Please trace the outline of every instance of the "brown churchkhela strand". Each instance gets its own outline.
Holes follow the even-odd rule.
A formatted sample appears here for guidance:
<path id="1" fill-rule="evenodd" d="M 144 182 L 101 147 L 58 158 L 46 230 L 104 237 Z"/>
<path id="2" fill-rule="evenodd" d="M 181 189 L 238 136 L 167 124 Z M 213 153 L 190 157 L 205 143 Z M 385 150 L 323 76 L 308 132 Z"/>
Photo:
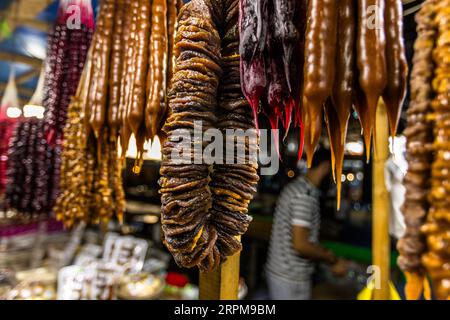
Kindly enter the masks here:
<path id="1" fill-rule="evenodd" d="M 133 88 L 135 71 L 134 68 L 135 66 L 134 62 L 136 55 L 137 32 L 139 15 L 139 5 L 138 1 L 131 1 L 130 5 L 130 9 L 128 13 L 129 27 L 129 31 L 126 56 L 127 72 L 124 80 L 124 93 L 123 118 L 122 133 L 121 131 L 123 145 L 122 146 L 122 157 L 124 157 L 127 150 L 130 138 L 132 134 L 132 128 L 130 122 L 130 115 L 133 98 Z"/>
<path id="2" fill-rule="evenodd" d="M 130 39 L 130 29 L 132 12 L 131 11 L 131 0 L 124 0 L 123 25 L 123 31 L 121 39 L 122 44 L 128 44 L 123 47 L 122 54 L 122 58 L 121 56 L 123 66 L 121 74 L 121 78 L 119 104 L 119 115 L 121 123 L 120 137 L 120 141 L 122 149 L 122 154 L 121 156 L 123 159 L 128 148 L 128 145 L 131 134 L 131 130 L 126 120 L 127 110 L 127 100 L 129 89 L 130 84 L 128 76 L 129 76 L 129 66 L 130 60 L 129 56 L 131 48 L 128 46 Z"/>
<path id="3" fill-rule="evenodd" d="M 404 179 L 405 183 L 405 201 L 402 207 L 402 211 L 405 219 L 406 230 L 404 236 L 397 242 L 397 248 L 400 254 L 397 263 L 405 274 L 407 280 L 405 291 L 407 299 L 418 299 L 422 292 L 425 276 L 425 271 L 420 260 L 425 248 L 425 242 L 423 236 L 420 232 L 420 227 L 425 221 L 429 206 L 427 196 L 430 186 L 430 164 L 432 160 L 432 151 L 431 146 L 433 137 L 431 123 L 427 121 L 427 116 L 431 110 L 431 102 L 433 98 L 432 82 L 434 65 L 432 58 L 432 54 L 437 35 L 434 22 L 436 0 L 426 1 L 416 17 L 418 36 L 414 45 L 414 54 L 410 85 L 411 91 L 411 102 L 407 114 L 407 126 L 404 132 L 407 139 L 406 148 L 406 156 L 408 163 L 408 171 Z"/>
<path id="4" fill-rule="evenodd" d="M 168 52 L 170 59 L 168 59 L 168 63 L 166 81 L 167 85 L 169 85 L 172 77 L 174 65 L 174 59 L 172 58 L 172 54 L 174 45 L 176 28 L 177 22 L 177 14 L 179 9 L 177 8 L 178 4 L 178 0 L 167 0 L 167 24 L 168 46 Z"/>
<path id="5" fill-rule="evenodd" d="M 101 130 L 105 123 L 106 111 L 107 106 L 106 102 L 108 89 L 109 59 L 110 61 L 111 42 L 113 27 L 113 18 L 115 10 L 115 4 L 114 0 L 105 0 L 102 4 L 98 20 L 96 31 L 94 35 L 93 44 L 94 47 L 92 57 L 92 83 L 89 89 L 89 102 L 91 111 L 90 118 L 90 124 L 96 137 L 100 138 Z"/>
<path id="6" fill-rule="evenodd" d="M 336 48 L 338 8 L 336 0 L 311 0 L 309 4 L 308 13 L 308 20 L 306 32 L 305 45 L 304 94 L 303 106 L 307 122 L 306 129 L 310 131 L 304 135 L 309 141 L 304 142 L 308 160 L 308 166 L 311 165 L 314 151 L 319 141 L 321 124 L 322 122 L 324 104 L 331 95 L 333 87 L 334 77 L 329 75 L 335 75 L 335 56 Z"/>
<path id="7" fill-rule="evenodd" d="M 116 0 L 116 5 L 114 19 L 114 27 L 112 37 L 112 41 L 111 58 L 109 78 L 109 94 L 108 115 L 107 122 L 109 127 L 114 131 L 118 131 L 121 125 L 120 110 L 121 81 L 123 65 L 123 53 L 124 49 L 122 45 L 124 19 L 126 6 L 125 5 L 125 0 Z"/>
<path id="8" fill-rule="evenodd" d="M 437 299 L 444 300 L 450 300 L 450 196 L 450 190 L 448 184 L 450 165 L 448 159 L 448 153 L 450 149 L 450 124 L 448 120 L 450 116 L 450 27 L 450 0 L 436 1 L 434 23 L 437 33 L 433 56 L 435 66 L 432 86 L 434 93 L 434 98 L 431 104 L 435 117 L 433 124 L 434 141 L 433 145 L 435 153 L 431 173 L 431 188 L 428 198 L 430 202 L 430 208 L 425 223 L 421 228 L 421 232 L 426 236 L 426 250 L 421 259 L 433 283 L 433 291 Z"/>
<path id="9" fill-rule="evenodd" d="M 357 63 L 359 74 L 359 86 L 361 90 L 358 94 L 362 94 L 355 107 L 358 114 L 363 131 L 364 139 L 366 147 L 366 154 L 367 162 L 370 158 L 372 133 L 374 129 L 376 110 L 378 102 L 386 87 L 387 83 L 386 50 L 386 41 L 384 21 L 385 4 L 385 0 L 358 0 L 358 23 L 357 46 Z"/>
<path id="10" fill-rule="evenodd" d="M 143 159 L 145 136 L 145 127 L 144 112 L 146 97 L 146 80 L 148 65 L 149 42 L 148 35 L 150 31 L 151 13 L 151 6 L 148 0 L 139 0 L 133 7 L 133 14 L 138 13 L 137 25 L 134 44 L 135 50 L 133 60 L 133 77 L 129 109 L 127 117 L 128 123 L 135 137 L 137 150 L 137 165 L 132 169 L 137 173 L 139 173 Z"/>
<path id="11" fill-rule="evenodd" d="M 166 105 L 165 96 L 166 83 L 167 77 L 166 73 L 168 52 L 167 15 L 167 4 L 166 0 L 154 0 L 152 6 L 152 28 L 150 40 L 149 74 L 148 77 L 148 98 L 145 110 L 145 123 L 147 135 L 147 139 L 151 140 L 158 134 L 161 121 L 165 112 Z"/>
<path id="12" fill-rule="evenodd" d="M 332 156 L 332 168 L 334 179 L 337 185 L 337 208 L 340 209 L 341 187 L 341 179 L 345 145 L 349 118 L 352 110 L 352 106 L 354 83 L 355 53 L 356 22 L 354 17 L 355 9 L 354 0 L 341 0 L 338 5 L 338 17 L 336 62 L 335 79 L 331 99 L 327 104 L 325 110 L 326 120 Z"/>
<path id="13" fill-rule="evenodd" d="M 167 50 L 168 54 L 167 62 L 168 62 L 166 78 L 166 89 L 170 86 L 171 81 L 175 62 L 173 55 L 173 53 L 177 23 L 177 15 L 183 4 L 182 0 L 167 0 L 167 26 L 168 46 Z M 166 107 L 164 111 L 165 114 L 163 116 L 160 125 L 162 126 L 164 122 L 165 118 L 170 117 L 170 108 Z M 159 136 L 162 141 L 166 140 L 165 139 L 163 131 L 159 131 Z M 146 80 L 149 81 L 149 79 Z"/>
<path id="14" fill-rule="evenodd" d="M 93 162 L 88 159 L 85 152 L 85 148 L 84 135 L 79 134 L 82 130 L 83 123 L 78 119 L 83 100 L 78 100 L 78 95 L 72 98 L 68 111 L 68 120 L 66 124 L 64 132 L 66 137 L 63 143 L 60 186 L 61 192 L 57 200 L 53 209 L 58 220 L 62 221 L 66 227 L 70 227 L 79 222 L 88 220 L 89 202 L 89 197 L 88 192 L 89 186 L 87 180 L 84 176 Z"/>
<path id="15" fill-rule="evenodd" d="M 385 17 L 386 29 L 386 52 L 387 74 L 387 84 L 383 94 L 383 99 L 386 104 L 390 127 L 391 135 L 395 136 L 403 102 L 406 95 L 406 90 L 408 69 L 403 39 L 403 12 L 401 0 L 386 0 Z"/>

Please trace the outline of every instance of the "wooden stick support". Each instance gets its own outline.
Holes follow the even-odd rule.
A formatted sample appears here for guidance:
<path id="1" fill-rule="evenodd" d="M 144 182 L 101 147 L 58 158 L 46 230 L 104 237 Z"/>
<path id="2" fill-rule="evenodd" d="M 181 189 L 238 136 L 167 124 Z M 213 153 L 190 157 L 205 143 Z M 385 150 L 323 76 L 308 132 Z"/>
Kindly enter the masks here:
<path id="1" fill-rule="evenodd" d="M 239 272 L 240 252 L 229 258 L 216 269 L 207 273 L 200 272 L 199 285 L 199 300 L 238 300 Z"/>
<path id="2" fill-rule="evenodd" d="M 388 300 L 390 297 L 389 287 L 390 273 L 390 249 L 389 226 L 390 202 L 390 197 L 385 185 L 385 177 L 384 172 L 385 164 L 389 156 L 389 127 L 387 113 L 385 104 L 381 100 L 377 107 L 376 120 L 376 127 L 374 139 L 374 154 L 372 160 L 372 219 L 372 262 L 375 267 L 374 272 L 374 277 L 380 277 L 379 281 L 374 281 L 380 285 L 374 287 L 373 300 Z"/>

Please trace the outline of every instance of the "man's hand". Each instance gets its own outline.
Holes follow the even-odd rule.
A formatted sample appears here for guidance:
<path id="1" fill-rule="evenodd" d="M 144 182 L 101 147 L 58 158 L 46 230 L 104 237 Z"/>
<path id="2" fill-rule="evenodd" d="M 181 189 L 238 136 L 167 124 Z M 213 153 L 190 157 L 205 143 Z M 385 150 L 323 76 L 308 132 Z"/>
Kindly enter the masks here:
<path id="1" fill-rule="evenodd" d="M 348 271 L 349 267 L 349 261 L 339 258 L 335 264 L 331 266 L 331 271 L 334 276 L 338 277 L 342 277 L 346 275 Z"/>

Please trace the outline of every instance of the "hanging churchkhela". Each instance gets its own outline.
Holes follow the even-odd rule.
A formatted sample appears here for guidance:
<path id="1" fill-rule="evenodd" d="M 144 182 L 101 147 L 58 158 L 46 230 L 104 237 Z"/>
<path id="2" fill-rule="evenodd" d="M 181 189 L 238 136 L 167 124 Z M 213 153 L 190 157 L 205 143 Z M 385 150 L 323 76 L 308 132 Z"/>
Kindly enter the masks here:
<path id="1" fill-rule="evenodd" d="M 449 244 L 450 221 L 448 211 L 450 205 L 447 185 L 449 168 L 447 155 L 450 150 L 448 143 L 449 139 L 449 103 L 448 99 L 450 91 L 449 82 L 450 65 L 448 59 L 450 55 L 450 47 L 448 37 L 450 30 L 449 20 L 450 16 L 450 1 L 427 0 L 416 17 L 418 37 L 415 44 L 414 64 L 411 77 L 411 105 L 408 111 L 408 125 L 406 129 L 408 170 L 405 180 L 406 193 L 405 202 L 402 208 L 407 229 L 404 236 L 398 243 L 399 257 L 398 264 L 405 273 L 407 279 L 406 294 L 408 299 L 419 299 L 423 290 L 426 298 L 431 297 L 426 275 L 430 275 L 434 295 L 437 299 L 446 300 L 450 299 L 450 266 Z"/>
<path id="2" fill-rule="evenodd" d="M 149 73 L 147 77 L 147 102 L 145 112 L 145 126 L 148 139 L 152 139 L 159 131 L 158 125 L 161 120 L 166 108 L 165 94 L 165 90 L 167 82 L 167 72 L 166 70 L 168 65 L 167 61 L 168 51 L 168 35 L 167 24 L 168 12 L 167 7 L 168 3 L 164 0 L 154 0 L 152 6 L 152 29 L 150 41 L 151 51 L 149 59 Z"/>
<path id="3" fill-rule="evenodd" d="M 91 63 L 86 73 L 84 83 L 80 83 L 78 93 L 74 96 L 69 109 L 69 119 L 64 131 L 66 136 L 62 156 L 61 188 L 62 192 L 54 209 L 59 219 L 69 227 L 81 221 L 97 223 L 106 222 L 115 214 L 121 221 L 124 208 L 124 197 L 121 176 L 122 161 L 117 153 L 119 137 L 124 157 L 131 134 L 135 135 L 138 153 L 138 157 L 134 171 L 139 172 L 144 150 L 143 146 L 145 141 L 161 134 L 161 128 L 166 116 L 166 106 L 165 95 L 167 83 L 173 66 L 171 51 L 173 47 L 176 17 L 182 2 L 174 0 L 104 0 L 101 4 L 96 23 L 96 31 L 93 37 L 90 56 Z"/>
<path id="4" fill-rule="evenodd" d="M 163 130 L 168 137 L 163 144 L 163 161 L 160 171 L 161 175 L 162 227 L 164 234 L 164 242 L 180 266 L 187 267 L 197 266 L 202 270 L 211 270 L 229 256 L 241 250 L 242 246 L 238 237 L 246 231 L 251 219 L 247 207 L 256 189 L 256 184 L 258 180 L 256 159 L 251 158 L 251 148 L 256 148 L 257 142 L 247 138 L 242 145 L 235 141 L 233 136 L 227 136 L 226 129 L 254 129 L 252 111 L 241 91 L 239 65 L 238 1 L 215 1 L 193 0 L 182 8 L 178 17 L 178 24 L 174 48 L 175 64 L 168 99 L 170 117 L 166 121 Z M 187 145 L 177 141 L 180 130 L 187 132 L 188 137 L 193 137 L 196 123 L 201 123 L 203 132 L 210 128 L 216 128 L 223 134 L 219 135 L 228 156 L 229 149 L 233 150 L 233 163 L 229 164 L 209 163 L 204 155 L 199 161 L 195 158 L 195 149 L 200 148 L 202 156 L 206 150 L 205 145 L 194 138 L 187 146 L 188 160 L 180 163 L 176 155 Z M 246 156 L 234 152 L 242 146 Z"/>
<path id="5" fill-rule="evenodd" d="M 48 213 L 48 203 L 51 199 L 51 195 L 48 191 L 47 187 L 50 177 L 40 173 L 39 168 L 45 167 L 48 163 L 40 163 L 46 160 L 35 156 L 40 153 L 45 155 L 49 150 L 44 138 L 44 121 L 33 118 L 29 118 L 20 121 L 17 125 L 11 138 L 8 154 L 6 180 L 5 203 L 8 208 L 17 210 L 19 212 L 29 214 L 43 214 Z"/>
<path id="6" fill-rule="evenodd" d="M 337 206 L 340 206 L 341 177 L 348 120 L 354 106 L 358 114 L 366 146 L 367 160 L 369 158 L 377 105 L 381 95 L 385 101 L 390 122 L 391 134 L 395 134 L 400 113 L 406 90 L 407 67 L 402 36 L 402 0 L 361 0 L 355 1 L 309 0 L 260 0 L 254 1 L 240 0 L 240 37 L 241 73 L 242 89 L 253 109 L 256 122 L 258 112 L 262 111 L 269 119 L 273 130 L 278 128 L 280 118 L 286 132 L 292 127 L 300 127 L 301 131 L 299 154 L 301 155 L 304 142 L 308 164 L 310 165 L 321 134 L 323 117 L 327 126 L 332 154 L 332 170 L 337 186 Z"/>
<path id="7" fill-rule="evenodd" d="M 166 90 L 172 67 L 172 61 L 171 50 L 173 46 L 176 17 L 182 2 L 175 0 L 141 0 L 137 1 L 125 0 L 105 0 L 102 4 L 97 21 L 97 29 L 92 43 L 93 51 L 92 55 L 93 65 L 89 90 L 89 98 L 84 109 L 86 115 L 85 128 L 89 136 L 92 132 L 96 139 L 100 137 L 104 128 L 109 128 L 111 136 L 119 137 L 122 150 L 122 158 L 126 153 L 131 135 L 135 137 L 138 154 L 133 170 L 138 174 L 142 163 L 145 140 L 152 140 L 158 135 L 162 135 L 161 128 L 167 114 Z M 101 154 L 101 145 L 97 148 Z"/>
<path id="8" fill-rule="evenodd" d="M 10 141 L 13 135 L 15 128 L 18 124 L 18 120 L 13 118 L 14 119 L 8 118 L 2 118 L 1 107 L 0 108 L 0 137 L 2 137 L 0 144 L 0 196 L 4 193 L 6 185 L 6 178 L 8 158 L 8 152 Z"/>
<path id="9" fill-rule="evenodd" d="M 386 0 L 360 0 L 358 3 L 358 19 L 357 48 L 357 60 L 359 83 L 358 89 L 362 90 L 355 95 L 359 98 L 355 102 L 355 106 L 359 116 L 363 132 L 366 148 L 367 160 L 370 156 L 371 141 L 375 122 L 376 111 L 379 99 L 387 85 L 386 47 L 385 22 L 384 14 Z"/>
<path id="10" fill-rule="evenodd" d="M 99 139 L 101 135 L 103 126 L 106 124 L 106 118 L 107 98 L 109 74 L 109 63 L 113 29 L 113 20 L 115 9 L 115 0 L 104 0 L 102 4 L 100 12 L 96 22 L 96 31 L 92 43 L 92 64 L 90 73 L 91 81 L 89 89 L 88 99 L 86 105 L 86 109 L 90 110 L 89 117 L 90 131 L 91 129 L 96 139 Z M 99 144 L 99 149 L 102 147 Z"/>
<path id="11" fill-rule="evenodd" d="M 36 214 L 48 214 L 52 209 L 59 191 L 60 165 L 61 161 L 60 156 L 63 137 L 63 129 L 66 121 L 69 99 L 75 92 L 85 61 L 92 35 L 94 26 L 92 9 L 90 0 L 80 0 L 80 26 L 69 29 L 70 15 L 66 9 L 70 1 L 62 0 L 59 5 L 55 24 L 50 33 L 48 41 L 45 69 L 44 96 L 43 101 L 46 111 L 43 120 L 27 119 L 22 122 L 15 132 L 8 161 L 9 167 L 7 174 L 9 183 L 6 192 L 6 205 L 23 213 Z"/>
<path id="12" fill-rule="evenodd" d="M 63 222 L 66 227 L 70 227 L 82 221 L 89 223 L 106 223 L 114 214 L 121 222 L 125 204 L 125 197 L 122 184 L 122 170 L 118 159 L 116 139 L 111 128 L 103 129 L 102 134 L 98 139 L 92 136 L 88 136 L 84 128 L 84 117 L 83 108 L 88 98 L 88 90 L 93 62 L 88 58 L 78 89 L 68 108 L 68 119 L 64 131 L 65 138 L 63 144 L 60 185 L 61 193 L 56 202 L 54 209 L 57 219 Z M 97 149 L 100 144 L 102 148 L 102 155 L 99 159 Z"/>
<path id="13" fill-rule="evenodd" d="M 278 129 L 280 120 L 288 133 L 292 120 L 295 126 L 302 129 L 301 102 L 301 87 L 303 70 L 304 42 L 304 35 L 306 19 L 306 1 L 280 0 L 259 0 L 255 1 L 240 0 L 240 13 L 239 28 L 240 32 L 241 78 L 241 84 L 243 92 L 253 109 L 256 126 L 258 126 L 257 114 L 260 110 L 269 118 L 271 125 L 274 130 Z M 302 153 L 303 137 L 301 133 L 299 155 Z"/>
<path id="14" fill-rule="evenodd" d="M 429 206 L 427 196 L 430 186 L 430 165 L 432 158 L 432 124 L 426 119 L 431 110 L 432 88 L 431 82 L 433 75 L 430 71 L 433 67 L 432 53 L 436 39 L 436 34 L 433 24 L 435 12 L 434 8 L 437 1 L 427 1 L 416 16 L 418 36 L 414 46 L 415 51 L 411 76 L 411 102 L 407 114 L 407 126 L 404 132 L 407 139 L 407 151 L 408 171 L 404 179 L 405 187 L 405 201 L 402 208 L 405 219 L 406 231 L 402 239 L 400 239 L 397 245 L 400 255 L 398 259 L 398 265 L 405 272 L 407 280 L 406 293 L 408 299 L 416 299 L 421 295 L 425 271 L 420 260 L 421 256 L 425 249 L 425 242 L 420 228 L 426 217 Z"/>
<path id="15" fill-rule="evenodd" d="M 83 127 L 84 115 L 82 111 L 83 102 L 85 102 L 87 93 L 86 87 L 88 86 L 89 74 L 91 63 L 89 57 L 85 69 L 80 80 L 77 92 L 71 100 L 68 109 L 68 117 L 64 131 L 65 139 L 63 142 L 63 151 L 61 157 L 61 174 L 60 185 L 61 193 L 57 199 L 54 211 L 58 220 L 63 221 L 68 228 L 78 221 L 88 221 L 88 214 L 89 210 L 92 205 L 88 193 L 92 187 L 94 175 L 95 158 L 92 152 L 92 146 L 87 146 L 86 133 Z M 70 169 L 70 175 L 67 174 Z"/>
<path id="16" fill-rule="evenodd" d="M 355 4 L 354 0 L 343 0 L 339 2 L 337 17 L 337 45 L 335 62 L 336 66 L 335 73 L 335 79 L 332 90 L 331 96 L 326 103 L 325 110 L 325 117 L 331 149 L 333 155 L 332 162 L 333 173 L 337 186 L 337 207 L 340 208 L 341 188 L 341 179 L 347 130 L 351 109 L 352 102 L 354 91 L 354 70 L 356 53 L 354 49 L 356 37 L 356 28 L 354 16 Z"/>
<path id="17" fill-rule="evenodd" d="M 382 96 L 387 108 L 388 117 L 392 137 L 396 133 L 402 105 L 406 95 L 407 77 L 408 70 L 403 39 L 403 19 L 402 2 L 394 0 L 386 0 L 385 19 L 386 45 L 387 84 L 385 88 Z"/>
<path id="18" fill-rule="evenodd" d="M 450 128 L 448 120 L 450 115 L 449 103 L 450 89 L 450 43 L 449 39 L 450 29 L 450 0 L 436 2 L 433 16 L 436 35 L 433 52 L 434 70 L 434 78 L 432 82 L 432 86 L 434 97 L 430 104 L 434 115 L 433 131 L 434 137 L 433 149 L 434 153 L 434 159 L 431 169 L 431 188 L 429 196 L 430 206 L 425 224 L 421 228 L 421 232 L 425 235 L 427 247 L 421 259 L 433 283 L 433 292 L 438 299 L 445 300 L 450 300 L 450 215 L 448 209 L 450 205 L 448 183 L 450 166 L 448 162 L 448 154 L 450 147 L 448 142 L 450 138 L 449 130 Z"/>
<path id="19" fill-rule="evenodd" d="M 324 104 L 331 95 L 334 81 L 335 67 L 338 7 L 337 2 L 330 0 L 312 0 L 309 5 L 308 12 L 309 19 L 307 25 L 305 40 L 305 57 L 303 99 L 303 105 L 306 124 L 305 129 L 307 142 L 306 143 L 306 150 L 308 157 L 308 163 L 310 166 L 312 159 L 312 155 L 319 141 L 324 109 Z"/>
<path id="20" fill-rule="evenodd" d="M 450 149 L 450 72 L 450 0 L 445 0 L 438 3 L 436 8 L 435 23 L 437 34 L 433 56 L 435 66 L 433 84 L 434 98 L 431 104 L 434 115 L 434 124 L 433 128 L 434 136 L 434 159 L 431 170 L 431 191 L 429 195 L 430 207 L 425 223 L 421 228 L 421 232 L 426 236 L 427 251 L 422 255 L 422 262 L 431 278 L 433 283 L 433 291 L 438 299 L 445 300 L 450 300 L 450 213 L 448 209 L 450 205 L 450 189 L 448 185 L 450 166 L 448 156 Z"/>
<path id="21" fill-rule="evenodd" d="M 47 188 L 51 196 L 47 210 L 50 210 L 59 192 L 60 162 L 61 146 L 63 138 L 63 130 L 67 116 L 67 110 L 71 96 L 75 93 L 83 68 L 94 29 L 94 15 L 90 0 L 80 0 L 80 26 L 70 27 L 71 19 L 71 13 L 67 9 L 71 2 L 62 0 L 59 5 L 56 23 L 49 36 L 46 62 L 43 104 L 46 110 L 44 117 L 44 126 L 45 138 L 50 146 L 51 167 L 45 166 L 38 170 L 51 177 Z M 43 158 L 47 155 L 41 154 L 36 156 Z"/>

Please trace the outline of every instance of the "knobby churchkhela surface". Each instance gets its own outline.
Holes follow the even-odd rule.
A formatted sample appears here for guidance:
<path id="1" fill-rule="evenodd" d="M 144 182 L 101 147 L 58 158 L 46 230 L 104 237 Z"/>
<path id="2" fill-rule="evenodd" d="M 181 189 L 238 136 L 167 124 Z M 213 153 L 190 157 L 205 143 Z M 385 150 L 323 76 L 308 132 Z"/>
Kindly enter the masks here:
<path id="1" fill-rule="evenodd" d="M 448 143 L 449 91 L 449 75 L 450 65 L 448 59 L 450 52 L 449 32 L 450 26 L 448 19 L 450 12 L 450 1 L 427 0 L 416 17 L 418 36 L 415 45 L 414 64 L 411 77 L 411 104 L 408 110 L 408 123 L 405 133 L 407 140 L 407 157 L 409 169 L 405 178 L 406 196 L 403 211 L 407 228 L 404 237 L 397 243 L 400 254 L 398 262 L 407 277 L 407 297 L 413 299 L 418 299 L 424 289 L 426 296 L 431 296 L 426 274 L 430 276 L 433 286 L 433 292 L 438 299 L 448 300 L 450 296 L 449 251 L 449 207 L 448 186 L 449 173 L 448 155 L 449 147 Z"/>

